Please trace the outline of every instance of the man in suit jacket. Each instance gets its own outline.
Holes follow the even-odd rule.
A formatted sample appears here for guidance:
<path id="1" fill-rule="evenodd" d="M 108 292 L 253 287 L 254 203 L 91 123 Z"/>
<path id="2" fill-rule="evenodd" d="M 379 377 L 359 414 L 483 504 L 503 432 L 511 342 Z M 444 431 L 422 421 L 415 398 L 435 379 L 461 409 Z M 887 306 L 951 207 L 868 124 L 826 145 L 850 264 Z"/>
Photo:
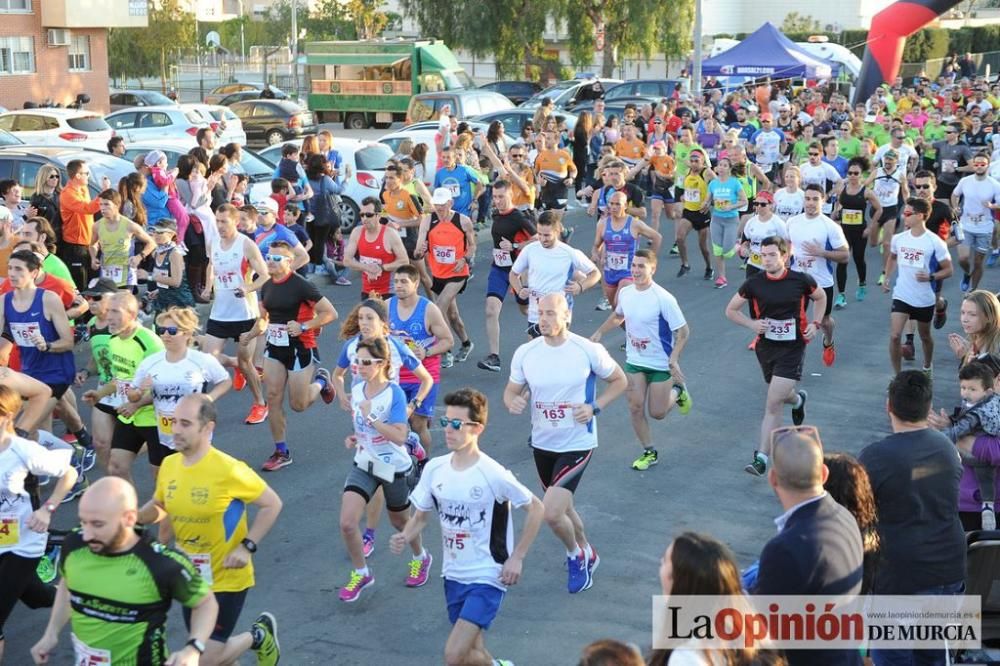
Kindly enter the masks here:
<path id="1" fill-rule="evenodd" d="M 823 487 L 829 471 L 823 463 L 823 449 L 817 430 L 807 426 L 794 429 L 778 429 L 772 436 L 772 465 L 767 478 L 786 512 L 774 520 L 780 532 L 765 545 L 760 557 L 758 577 L 752 593 L 758 595 L 776 595 L 855 596 L 861 591 L 863 550 L 861 535 L 855 518 L 827 494 Z M 790 666 L 859 665 L 863 662 L 858 649 L 841 650 L 808 650 L 786 651 Z"/>

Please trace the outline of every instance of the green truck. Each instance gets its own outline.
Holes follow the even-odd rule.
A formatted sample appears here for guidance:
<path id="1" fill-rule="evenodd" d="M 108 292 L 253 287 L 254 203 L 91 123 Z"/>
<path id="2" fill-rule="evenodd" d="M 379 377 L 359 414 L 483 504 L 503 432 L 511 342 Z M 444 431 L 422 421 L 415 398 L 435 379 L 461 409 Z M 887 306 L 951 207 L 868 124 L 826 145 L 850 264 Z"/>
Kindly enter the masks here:
<path id="1" fill-rule="evenodd" d="M 400 40 L 396 41 L 346 41 L 312 42 L 306 44 L 305 60 L 309 81 L 308 106 L 320 122 L 342 121 L 346 129 L 387 128 L 391 123 L 405 120 L 411 97 L 419 93 L 472 88 L 476 87 L 448 47 L 439 40 Z"/>

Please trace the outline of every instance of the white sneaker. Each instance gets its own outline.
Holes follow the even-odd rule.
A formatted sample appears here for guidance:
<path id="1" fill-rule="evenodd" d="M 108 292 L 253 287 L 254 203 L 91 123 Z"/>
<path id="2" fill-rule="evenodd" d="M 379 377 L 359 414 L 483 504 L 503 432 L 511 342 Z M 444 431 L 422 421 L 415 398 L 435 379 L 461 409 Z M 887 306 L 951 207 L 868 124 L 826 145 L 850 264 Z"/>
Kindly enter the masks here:
<path id="1" fill-rule="evenodd" d="M 602 298 L 600 302 L 595 306 L 595 309 L 601 311 L 607 311 L 611 310 L 611 305 L 607 298 Z"/>
<path id="2" fill-rule="evenodd" d="M 984 506 L 981 513 L 982 517 L 981 523 L 982 521 L 981 529 L 987 531 L 996 530 L 996 516 L 991 506 Z"/>

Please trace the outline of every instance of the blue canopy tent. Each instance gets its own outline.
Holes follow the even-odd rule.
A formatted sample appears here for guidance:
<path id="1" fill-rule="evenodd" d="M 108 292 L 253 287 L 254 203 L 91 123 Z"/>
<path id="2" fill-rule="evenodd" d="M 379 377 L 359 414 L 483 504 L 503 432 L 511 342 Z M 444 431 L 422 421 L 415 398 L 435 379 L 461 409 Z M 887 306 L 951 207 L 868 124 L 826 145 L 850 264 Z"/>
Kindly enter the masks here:
<path id="1" fill-rule="evenodd" d="M 786 37 L 771 23 L 765 22 L 760 28 L 734 47 L 714 57 L 706 59 L 702 62 L 702 76 L 743 76 L 781 78 L 828 78 L 836 74 L 836 65 L 815 57 L 799 47 Z"/>

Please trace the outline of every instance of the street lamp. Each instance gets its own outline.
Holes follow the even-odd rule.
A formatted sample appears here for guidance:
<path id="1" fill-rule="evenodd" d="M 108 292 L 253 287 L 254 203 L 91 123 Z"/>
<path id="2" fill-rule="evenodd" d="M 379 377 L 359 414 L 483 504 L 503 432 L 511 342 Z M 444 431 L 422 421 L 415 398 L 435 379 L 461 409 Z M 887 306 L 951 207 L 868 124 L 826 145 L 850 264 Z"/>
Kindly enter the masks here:
<path id="1" fill-rule="evenodd" d="M 298 73 L 297 51 L 298 43 L 297 10 L 297 0 L 292 0 L 291 5 L 291 45 L 292 71 L 293 89 L 292 94 L 295 100 L 298 101 L 299 82 Z"/>

